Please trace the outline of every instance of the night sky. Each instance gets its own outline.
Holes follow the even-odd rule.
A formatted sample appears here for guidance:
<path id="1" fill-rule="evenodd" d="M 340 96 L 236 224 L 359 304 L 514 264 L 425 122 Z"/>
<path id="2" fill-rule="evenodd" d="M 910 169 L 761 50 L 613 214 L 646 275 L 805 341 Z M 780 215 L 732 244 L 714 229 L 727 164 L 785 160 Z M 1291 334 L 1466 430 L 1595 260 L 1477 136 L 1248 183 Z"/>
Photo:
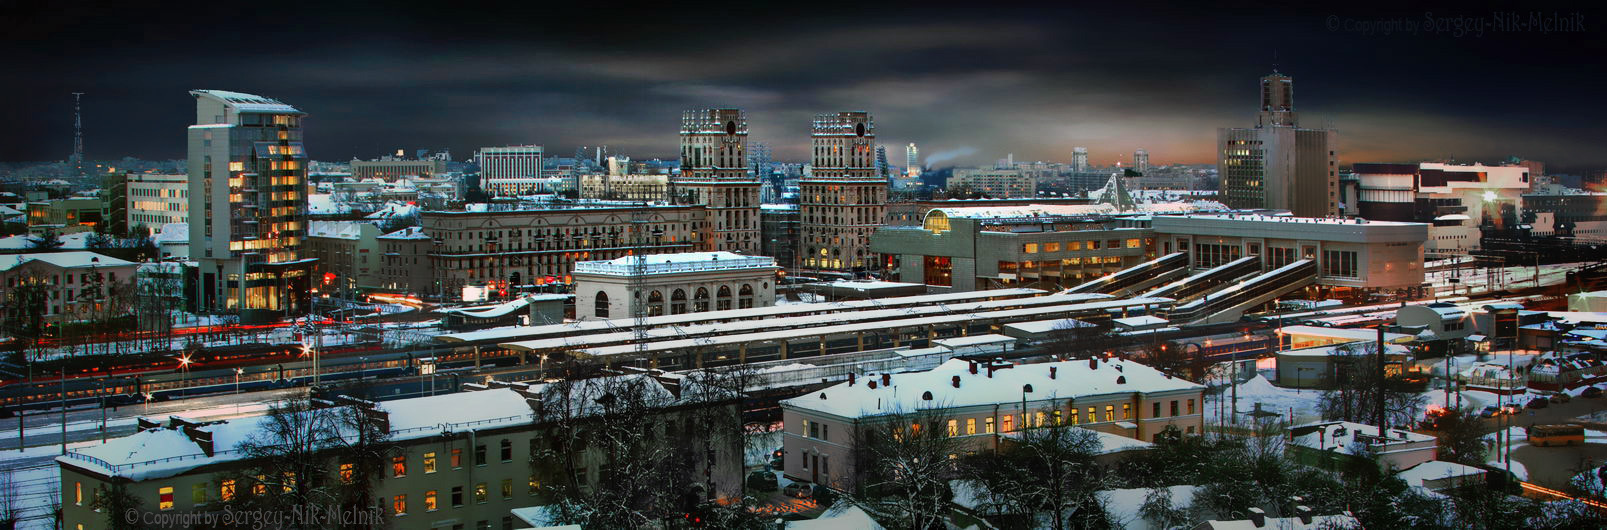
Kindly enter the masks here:
<path id="1" fill-rule="evenodd" d="M 1013 152 L 1017 160 L 1069 161 L 1072 145 L 1088 146 L 1095 164 L 1109 164 L 1143 146 L 1157 163 L 1214 163 L 1215 128 L 1252 125 L 1260 76 L 1276 68 L 1293 77 L 1303 125 L 1338 128 L 1342 163 L 1436 159 L 1491 162 L 1513 155 L 1545 161 L 1554 170 L 1584 172 L 1607 168 L 1602 56 L 1607 14 L 1592 8 L 1438 8 L 1269 10 L 1264 8 L 1168 8 L 1145 3 L 1142 9 L 1076 7 L 961 9 L 926 3 L 909 6 L 788 2 L 794 11 L 760 10 L 761 1 L 726 7 L 668 1 L 674 12 L 525 2 L 516 7 L 479 6 L 464 2 L 332 8 L 283 2 L 213 2 L 140 8 L 146 3 L 3 2 L 0 17 L 8 21 L 0 62 L 6 127 L 0 128 L 0 161 L 61 160 L 71 151 L 71 91 L 84 91 L 86 153 L 91 159 L 184 157 L 184 129 L 195 118 L 189 88 L 216 88 L 270 96 L 308 111 L 307 147 L 315 160 L 370 158 L 397 150 L 448 148 L 461 160 L 479 146 L 536 143 L 561 156 L 598 143 L 637 158 L 674 157 L 681 109 L 733 105 L 749 111 L 753 141 L 771 144 L 779 161 L 804 161 L 811 114 L 839 110 L 871 110 L 893 163 L 903 164 L 903 144 L 916 141 L 930 164 L 987 163 Z M 1484 27 L 1483 35 L 1424 25 L 1463 16 L 1493 21 L 1498 12 L 1527 21 L 1531 13 L 1578 18 L 1584 31 Z M 1367 34 L 1364 26 L 1400 20 L 1417 24 L 1415 34 Z"/>

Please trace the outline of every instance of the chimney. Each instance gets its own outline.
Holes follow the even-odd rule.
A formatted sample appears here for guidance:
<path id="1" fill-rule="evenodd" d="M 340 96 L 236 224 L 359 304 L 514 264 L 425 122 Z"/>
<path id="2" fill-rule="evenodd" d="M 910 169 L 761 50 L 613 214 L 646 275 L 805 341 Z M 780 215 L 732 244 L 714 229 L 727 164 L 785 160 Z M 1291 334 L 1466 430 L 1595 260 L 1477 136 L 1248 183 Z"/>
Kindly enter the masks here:
<path id="1" fill-rule="evenodd" d="M 956 375 L 952 376 L 951 383 L 954 388 L 960 388 L 960 380 L 961 382 L 960 376 Z"/>
<path id="2" fill-rule="evenodd" d="M 1051 366 L 1049 370 L 1049 376 L 1051 380 L 1056 379 L 1057 371 L 1057 367 L 1055 367 Z"/>
<path id="3" fill-rule="evenodd" d="M 854 385 L 856 381 L 856 374 L 851 371 L 848 375 L 848 382 L 850 386 Z"/>
<path id="4" fill-rule="evenodd" d="M 977 364 L 974 360 L 969 362 L 969 373 L 973 375 L 978 374 L 978 368 Z"/>
<path id="5" fill-rule="evenodd" d="M 883 386 L 891 386 L 891 378 L 890 373 L 882 373 L 881 376 Z"/>
<path id="6" fill-rule="evenodd" d="M 1257 507 L 1251 507 L 1249 510 L 1249 514 L 1250 520 L 1255 527 L 1258 528 L 1264 527 L 1266 522 L 1264 510 Z"/>
<path id="7" fill-rule="evenodd" d="M 1097 358 L 1093 357 L 1089 357 L 1089 370 L 1098 370 L 1098 364 Z"/>
<path id="8" fill-rule="evenodd" d="M 209 457 L 214 455 L 214 446 L 211 432 L 201 430 L 198 426 L 191 424 L 185 424 L 182 429 L 183 433 L 202 450 L 205 455 Z"/>
<path id="9" fill-rule="evenodd" d="M 987 366 L 987 377 L 992 378 L 995 370 L 994 365 L 990 362 Z"/>
<path id="10" fill-rule="evenodd" d="M 1312 523 L 1312 511 L 1308 506 L 1300 505 L 1296 505 L 1295 511 L 1302 524 L 1309 525 Z"/>
<path id="11" fill-rule="evenodd" d="M 877 388 L 877 381 L 873 380 L 867 383 L 868 388 L 873 390 Z"/>
<path id="12" fill-rule="evenodd" d="M 141 432 L 158 428 L 160 427 L 160 423 L 143 417 L 137 418 L 137 432 Z"/>
<path id="13" fill-rule="evenodd" d="M 1121 385 L 1126 384 L 1126 380 L 1125 376 L 1118 376 L 1116 380 L 1116 384 Z"/>

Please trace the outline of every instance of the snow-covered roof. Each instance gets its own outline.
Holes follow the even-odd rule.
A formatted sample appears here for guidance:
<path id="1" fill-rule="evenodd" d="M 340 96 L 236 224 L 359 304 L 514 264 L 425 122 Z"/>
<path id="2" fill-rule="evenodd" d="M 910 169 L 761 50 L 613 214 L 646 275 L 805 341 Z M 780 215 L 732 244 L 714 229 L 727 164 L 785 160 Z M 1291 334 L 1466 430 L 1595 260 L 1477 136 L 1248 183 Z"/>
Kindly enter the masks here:
<path id="1" fill-rule="evenodd" d="M 1351 455 L 1353 447 L 1356 443 L 1374 444 L 1379 430 L 1377 426 L 1341 421 L 1329 421 L 1294 426 L 1290 428 L 1293 444 L 1322 451 L 1335 451 Z M 1386 446 L 1403 443 L 1435 443 L 1436 437 L 1394 428 L 1384 429 L 1387 439 Z"/>
<path id="2" fill-rule="evenodd" d="M 1136 210 L 1124 211 L 1112 204 L 1034 204 L 1014 206 L 983 206 L 934 209 L 927 213 L 938 212 L 949 218 L 962 218 L 988 220 L 1005 219 L 1072 217 L 1105 216 L 1137 213 L 1152 214 L 1185 214 L 1198 211 L 1225 209 L 1221 204 L 1214 201 L 1192 201 L 1190 202 L 1142 203 L 1136 205 Z"/>
<path id="3" fill-rule="evenodd" d="M 384 207 L 365 217 L 369 219 L 387 219 L 400 216 L 406 216 L 415 214 L 419 212 L 420 208 L 413 204 L 397 202 L 388 202 Z"/>
<path id="4" fill-rule="evenodd" d="M 28 250 L 37 248 L 37 244 L 43 241 L 42 238 L 29 234 L 19 234 L 11 236 L 0 238 L 0 250 Z M 56 249 L 66 249 L 79 250 L 88 248 L 88 239 L 94 232 L 79 232 L 57 236 L 63 244 Z"/>
<path id="5" fill-rule="evenodd" d="M 1280 351 L 1276 355 L 1292 357 L 1328 357 L 1339 354 L 1338 350 L 1345 346 L 1344 344 L 1329 345 L 1312 347 Z M 1407 347 L 1399 344 L 1385 343 L 1386 357 L 1390 355 L 1407 355 L 1411 352 Z M 1374 351 L 1369 348 L 1366 352 Z"/>
<path id="6" fill-rule="evenodd" d="M 827 288 L 865 291 L 908 288 L 918 286 L 924 287 L 924 284 L 903 282 L 896 282 L 877 280 L 859 279 L 861 280 L 837 280 L 826 284 Z"/>
<path id="7" fill-rule="evenodd" d="M 1033 336 L 1077 328 L 1095 327 L 1095 324 L 1075 319 L 1050 319 L 1034 321 L 1012 323 L 1003 325 L 1005 330 L 1017 332 L 1029 336 Z"/>
<path id="8" fill-rule="evenodd" d="M 447 309 L 437 311 L 444 314 L 454 314 L 468 317 L 485 319 L 503 317 L 515 312 L 525 310 L 532 302 L 543 301 L 565 301 L 574 295 L 566 294 L 532 294 L 495 305 Z"/>
<path id="9" fill-rule="evenodd" d="M 1100 445 L 1097 454 L 1111 454 L 1128 451 L 1150 449 L 1154 447 L 1153 443 L 1126 436 L 1074 426 L 1074 429 L 1092 432 Z M 1025 435 L 1025 431 L 1017 430 L 1000 435 L 1005 438 L 1021 438 Z"/>
<path id="10" fill-rule="evenodd" d="M 952 350 L 966 347 L 997 344 L 1008 344 L 1016 342 L 1019 339 L 1002 335 L 994 334 L 982 334 L 980 335 L 974 335 L 939 339 L 935 339 L 930 341 L 933 345 L 946 347 Z"/>
<path id="11" fill-rule="evenodd" d="M 871 387 L 870 382 L 842 383 L 802 396 L 782 401 L 784 406 L 847 418 L 858 418 L 936 408 L 951 408 L 1016 403 L 1024 401 L 1073 400 L 1086 397 L 1131 393 L 1153 393 L 1204 389 L 1199 384 L 1167 376 L 1148 366 L 1124 359 L 1084 360 L 1018 365 L 992 371 L 991 378 L 985 366 L 971 374 L 969 361 L 953 359 L 929 371 L 888 375 L 891 385 Z M 951 382 L 955 376 L 960 378 L 960 386 L 956 389 Z M 1025 385 L 1032 386 L 1032 392 L 1023 394 Z M 932 395 L 932 400 L 924 399 L 924 394 Z"/>
<path id="12" fill-rule="evenodd" d="M 284 113 L 302 113 L 298 109 L 274 99 L 245 93 L 220 90 L 197 89 L 190 92 L 194 96 L 208 96 L 220 100 L 229 106 L 243 112 Z"/>
<path id="13" fill-rule="evenodd" d="M 1315 326 L 1296 325 L 1298 326 L 1284 326 L 1281 331 L 1283 335 L 1350 341 L 1373 341 L 1377 339 L 1378 335 L 1376 330 L 1351 328 L 1334 328 Z M 1385 332 L 1383 336 L 1386 343 L 1399 343 L 1411 341 L 1415 336 L 1407 334 Z"/>
<path id="14" fill-rule="evenodd" d="M 1195 528 L 1213 530 L 1255 530 L 1266 529 L 1289 530 L 1311 530 L 1341 528 L 1360 528 L 1359 520 L 1350 515 L 1339 514 L 1335 515 L 1313 515 L 1308 523 L 1297 517 L 1289 517 L 1285 518 L 1269 517 L 1265 518 L 1263 523 L 1259 525 L 1250 520 L 1233 520 L 1229 521 L 1219 520 L 1208 521 Z"/>
<path id="15" fill-rule="evenodd" d="M 0 271 L 7 271 L 25 262 L 37 260 L 62 268 L 112 267 L 121 266 L 132 266 L 137 264 L 128 261 L 87 251 L 68 251 L 59 252 L 0 255 Z"/>
<path id="16" fill-rule="evenodd" d="M 313 214 L 337 214 L 348 213 L 352 211 L 352 207 L 348 204 L 341 202 L 335 201 L 331 195 L 326 193 L 307 194 L 308 213 Z"/>
<path id="17" fill-rule="evenodd" d="M 377 237 L 381 239 L 394 239 L 427 240 L 432 238 L 425 233 L 422 227 L 416 226 L 412 226 L 386 234 Z"/>
<path id="18" fill-rule="evenodd" d="M 176 223 L 164 223 L 153 237 L 154 241 L 158 244 L 169 243 L 189 243 L 189 223 L 178 222 Z"/>
<path id="19" fill-rule="evenodd" d="M 1331 225 L 1357 225 L 1394 226 L 1421 225 L 1417 223 L 1361 219 L 1324 218 L 1238 213 L 1214 213 L 1212 214 L 1194 214 L 1175 216 L 1189 219 L 1214 220 L 1233 220 L 1249 222 Z"/>
<path id="20" fill-rule="evenodd" d="M 360 221 L 310 221 L 308 225 L 308 237 L 318 237 L 336 239 L 356 240 L 361 239 L 362 227 L 371 223 Z"/>
<path id="21" fill-rule="evenodd" d="M 850 503 L 841 502 L 835 504 L 819 517 L 811 520 L 789 521 L 784 528 L 791 530 L 884 530 L 884 528 L 873 519 L 862 509 Z"/>
<path id="22" fill-rule="evenodd" d="M 578 274 L 631 275 L 635 274 L 639 267 L 642 274 L 669 274 L 739 269 L 759 269 L 776 267 L 774 258 L 763 256 L 748 256 L 722 251 L 714 252 L 696 252 L 624 256 L 610 260 L 600 261 L 583 261 L 574 263 L 573 272 Z"/>
<path id="23" fill-rule="evenodd" d="M 1135 328 L 1149 326 L 1164 325 L 1168 323 L 1168 320 L 1158 317 L 1150 315 L 1143 315 L 1139 316 L 1112 319 L 1112 322 L 1120 326 L 1131 328 Z"/>
<path id="24" fill-rule="evenodd" d="M 387 412 L 393 439 L 408 439 L 436 435 L 443 431 L 453 431 L 455 426 L 471 426 L 497 427 L 533 423 L 533 413 L 524 396 L 509 388 L 493 388 L 491 389 L 379 402 L 376 407 Z"/>
<path id="25" fill-rule="evenodd" d="M 1481 477 L 1488 472 L 1480 468 L 1452 462 L 1434 460 L 1422 463 L 1400 472 L 1397 476 L 1410 486 L 1419 487 L 1424 487 L 1424 482 L 1443 479 L 1467 479 Z"/>

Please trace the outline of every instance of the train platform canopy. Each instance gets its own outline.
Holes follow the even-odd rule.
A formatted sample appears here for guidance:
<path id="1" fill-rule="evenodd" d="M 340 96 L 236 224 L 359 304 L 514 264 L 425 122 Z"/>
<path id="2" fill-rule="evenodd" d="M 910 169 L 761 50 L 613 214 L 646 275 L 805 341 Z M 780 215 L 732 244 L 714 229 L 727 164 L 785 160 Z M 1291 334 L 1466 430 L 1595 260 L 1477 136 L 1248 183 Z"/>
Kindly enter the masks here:
<path id="1" fill-rule="evenodd" d="M 1074 294 L 1068 295 L 1057 294 L 1038 297 L 907 307 L 862 311 L 849 311 L 756 320 L 649 328 L 641 333 L 640 339 L 655 340 L 714 334 L 733 334 L 771 330 L 783 326 L 803 327 L 822 326 L 903 318 L 977 312 L 1017 306 L 1034 307 L 1083 302 L 1111 298 L 1105 295 Z M 592 347 L 637 340 L 639 335 L 633 330 L 564 336 L 504 343 L 500 345 L 518 351 L 545 351 Z"/>
<path id="2" fill-rule="evenodd" d="M 1112 323 L 1117 326 L 1129 330 L 1138 330 L 1159 327 L 1163 327 L 1169 324 L 1169 320 L 1151 315 L 1141 315 L 1139 316 L 1112 319 Z"/>
<path id="3" fill-rule="evenodd" d="M 782 316 L 881 308 L 887 306 L 954 303 L 1003 297 L 1030 297 L 1045 294 L 1044 290 L 1025 288 L 1001 289 L 867 300 L 783 305 L 767 307 L 703 312 L 645 317 L 642 323 L 648 326 L 666 326 L 734 320 L 752 320 Z M 636 324 L 633 318 L 591 320 L 539 326 L 514 326 L 440 335 L 436 339 L 445 342 L 480 342 L 510 340 L 546 335 L 568 334 L 592 331 L 629 329 Z"/>
<path id="4" fill-rule="evenodd" d="M 1361 341 L 1373 341 L 1377 339 L 1378 331 L 1371 329 L 1347 328 L 1334 328 L 1304 325 L 1299 326 L 1285 326 L 1278 332 L 1286 337 L 1290 348 L 1301 348 Z M 1386 343 L 1399 344 L 1408 343 L 1415 340 L 1415 335 L 1385 332 L 1383 336 Z"/>
<path id="5" fill-rule="evenodd" d="M 946 348 L 956 355 L 976 355 L 1001 352 L 1011 350 L 1019 339 L 997 334 L 981 334 L 974 335 L 931 340 L 932 345 Z"/>
<path id="6" fill-rule="evenodd" d="M 954 358 L 930 371 L 884 375 L 889 384 L 872 387 L 870 377 L 859 383 L 843 383 L 781 402 L 784 409 L 792 408 L 849 419 L 873 417 L 904 411 L 916 411 L 938 406 L 954 409 L 1047 400 L 1077 400 L 1087 397 L 1138 393 L 1143 394 L 1204 389 L 1199 384 L 1168 376 L 1146 365 L 1122 359 L 1082 360 L 1016 365 L 990 370 L 984 367 L 972 374 L 970 362 Z M 1023 394 L 1029 384 L 1032 391 Z"/>
<path id="7" fill-rule="evenodd" d="M 1098 311 L 1172 303 L 1170 298 L 1133 298 L 1116 300 L 1102 300 L 1084 303 L 962 314 L 957 314 L 819 327 L 794 327 L 785 320 L 769 320 L 771 331 L 651 342 L 645 345 L 629 344 L 582 349 L 571 352 L 579 356 L 602 357 L 629 355 L 639 353 L 677 352 L 689 349 L 729 347 L 750 343 L 780 342 L 803 338 L 817 338 L 824 341 L 827 336 L 887 332 L 892 330 L 961 323 L 982 320 L 1008 319 L 1079 312 Z M 519 349 L 521 343 L 506 343 L 504 347 Z"/>

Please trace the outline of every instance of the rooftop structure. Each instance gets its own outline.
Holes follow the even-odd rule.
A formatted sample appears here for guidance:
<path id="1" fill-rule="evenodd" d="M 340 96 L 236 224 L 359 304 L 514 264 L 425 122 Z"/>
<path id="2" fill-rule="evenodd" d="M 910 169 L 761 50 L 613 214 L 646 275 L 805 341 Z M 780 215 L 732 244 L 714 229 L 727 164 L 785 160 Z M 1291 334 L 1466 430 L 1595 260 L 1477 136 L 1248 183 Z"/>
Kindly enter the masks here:
<path id="1" fill-rule="evenodd" d="M 616 275 L 623 276 L 636 274 L 638 269 L 644 274 L 654 275 L 741 269 L 772 268 L 776 265 L 773 258 L 762 256 L 745 256 L 729 252 L 717 251 L 715 252 L 697 252 L 633 256 L 626 256 L 604 261 L 584 261 L 575 263 L 574 273 Z"/>

